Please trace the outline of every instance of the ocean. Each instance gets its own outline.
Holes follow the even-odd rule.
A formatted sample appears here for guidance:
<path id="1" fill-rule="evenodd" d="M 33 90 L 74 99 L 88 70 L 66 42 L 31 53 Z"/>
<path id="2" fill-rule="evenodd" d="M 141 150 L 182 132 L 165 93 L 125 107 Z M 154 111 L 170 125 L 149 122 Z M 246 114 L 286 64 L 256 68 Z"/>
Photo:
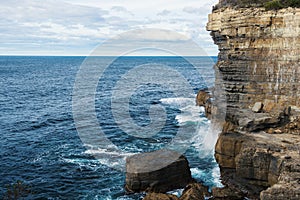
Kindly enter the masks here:
<path id="1" fill-rule="evenodd" d="M 219 178 L 219 168 L 213 157 L 213 143 L 217 135 L 209 130 L 210 121 L 205 118 L 203 108 L 195 106 L 195 97 L 198 90 L 213 87 L 214 75 L 213 65 L 217 57 L 120 57 L 113 60 L 109 57 L 101 57 L 93 58 L 92 62 L 86 62 L 86 57 L 18 56 L 0 56 L 0 196 L 5 198 L 16 183 L 21 182 L 21 193 L 27 199 L 141 199 L 145 194 L 135 194 L 127 195 L 124 190 L 125 178 L 125 160 L 127 156 L 138 153 L 148 152 L 172 146 L 176 149 L 182 138 L 177 137 L 179 130 L 182 135 L 189 136 L 185 141 L 184 153 L 189 162 L 193 178 L 210 187 L 221 185 Z M 96 69 L 100 68 L 105 69 L 96 82 L 93 102 L 94 108 L 90 109 L 82 98 L 80 102 L 75 101 L 76 84 L 82 75 L 78 74 L 84 65 Z M 103 134 L 98 137 L 105 137 L 109 144 L 105 145 L 93 141 L 89 144 L 86 139 L 91 135 L 95 136 L 93 127 L 88 127 L 89 133 L 85 135 L 79 131 L 82 124 L 74 119 L 78 108 L 83 112 L 94 112 L 100 128 Z M 162 127 L 153 133 L 143 132 L 149 126 L 153 132 L 156 126 L 152 121 L 159 123 L 163 120 Z M 151 114 L 152 106 L 159 106 L 164 108 L 164 119 L 158 111 Z M 183 92 L 186 88 L 180 86 L 183 79 L 189 84 L 189 93 Z M 87 85 L 90 80 L 88 75 L 84 79 Z M 181 190 L 174 190 L 173 194 L 180 194 Z M 181 78 L 176 77 L 173 71 L 177 71 Z M 77 102 L 81 107 L 76 106 Z"/>

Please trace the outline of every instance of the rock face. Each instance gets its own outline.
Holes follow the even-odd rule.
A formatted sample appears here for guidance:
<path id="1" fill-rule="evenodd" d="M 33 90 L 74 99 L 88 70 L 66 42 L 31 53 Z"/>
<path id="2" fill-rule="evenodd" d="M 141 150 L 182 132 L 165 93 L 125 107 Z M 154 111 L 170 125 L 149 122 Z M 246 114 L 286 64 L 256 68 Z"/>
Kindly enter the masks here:
<path id="1" fill-rule="evenodd" d="M 182 155 L 181 155 L 176 152 L 168 150 L 161 150 L 149 153 L 138 154 L 127 158 L 126 163 L 127 172 L 126 173 L 126 185 L 125 187 L 128 192 L 142 192 L 142 191 L 163 193 L 174 189 L 183 188 L 192 181 L 191 173 L 187 159 Z"/>
<path id="2" fill-rule="evenodd" d="M 211 34 L 220 51 L 218 62 L 215 67 L 218 72 L 216 79 L 216 85 L 221 84 L 226 93 L 227 103 L 227 118 L 238 125 L 235 113 L 242 109 L 247 109 L 252 106 L 257 102 L 271 101 L 274 102 L 276 108 L 283 108 L 290 105 L 299 106 L 300 104 L 299 98 L 300 94 L 299 86 L 300 80 L 300 68 L 299 64 L 300 60 L 300 9 L 292 8 L 284 9 L 277 11 L 266 11 L 262 8 L 243 8 L 237 9 L 226 8 L 213 11 L 209 16 L 209 21 L 207 25 L 207 30 L 211 31 Z"/>
<path id="3" fill-rule="evenodd" d="M 232 192 L 239 188 L 243 195 L 254 199 L 258 198 L 265 199 L 299 199 L 300 183 L 300 122 L 300 92 L 299 88 L 300 84 L 300 8 L 288 8 L 275 11 L 266 11 L 262 8 L 229 8 L 216 9 L 210 15 L 207 27 L 219 49 L 218 62 L 215 66 L 216 74 L 215 86 L 219 88 L 223 88 L 226 99 L 215 94 L 214 98 L 218 101 L 226 101 L 226 121 L 215 148 L 215 156 L 221 168 L 222 178 L 228 189 L 215 189 L 215 195 L 229 195 L 235 193 L 238 199 L 241 193 Z"/>
<path id="4" fill-rule="evenodd" d="M 271 186 L 277 183 L 280 178 L 281 174 L 292 173 L 298 173 L 300 168 L 300 157 L 299 146 L 300 148 L 300 137 L 295 135 L 287 134 L 269 134 L 263 132 L 259 133 L 222 133 L 219 138 L 216 147 L 216 160 L 223 169 L 233 169 L 236 174 L 241 178 L 248 180 L 248 183 L 252 183 L 253 185 L 265 187 Z M 300 180 L 299 175 L 298 178 Z"/>

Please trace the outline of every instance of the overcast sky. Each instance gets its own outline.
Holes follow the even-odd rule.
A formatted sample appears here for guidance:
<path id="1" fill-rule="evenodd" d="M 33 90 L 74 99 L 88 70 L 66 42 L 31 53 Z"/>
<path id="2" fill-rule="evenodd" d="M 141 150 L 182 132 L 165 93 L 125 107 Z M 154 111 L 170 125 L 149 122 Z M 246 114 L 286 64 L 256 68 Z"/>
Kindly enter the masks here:
<path id="1" fill-rule="evenodd" d="M 209 34 L 205 29 L 208 14 L 211 12 L 212 7 L 219 0 L 148 0 L 144 1 L 132 0 L 67 0 L 63 1 L 53 0 L 8 0 L 0 2 L 0 55 L 88 55 L 99 45 L 110 38 L 131 30 L 143 28 L 151 28 L 166 29 L 177 32 L 193 40 L 197 43 L 210 55 L 217 55 L 217 46 L 213 42 Z"/>

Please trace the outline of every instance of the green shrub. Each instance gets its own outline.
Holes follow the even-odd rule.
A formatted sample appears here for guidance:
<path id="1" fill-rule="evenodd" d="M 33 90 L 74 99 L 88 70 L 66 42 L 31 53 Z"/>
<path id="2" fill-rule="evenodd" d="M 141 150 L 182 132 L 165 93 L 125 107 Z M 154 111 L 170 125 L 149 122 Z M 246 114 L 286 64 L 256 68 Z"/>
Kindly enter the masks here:
<path id="1" fill-rule="evenodd" d="M 300 7 L 300 0 L 288 0 L 286 4 L 287 6 L 292 7 Z"/>
<path id="2" fill-rule="evenodd" d="M 292 7 L 296 7 L 300 8 L 300 0 L 220 0 L 215 9 L 221 8 L 224 7 L 235 7 L 239 8 L 250 7 L 264 7 L 268 10 L 277 10 L 283 8 Z"/>
<path id="3" fill-rule="evenodd" d="M 284 7 L 279 0 L 272 0 L 274 1 L 266 2 L 264 5 L 265 9 L 268 10 L 278 10 Z"/>

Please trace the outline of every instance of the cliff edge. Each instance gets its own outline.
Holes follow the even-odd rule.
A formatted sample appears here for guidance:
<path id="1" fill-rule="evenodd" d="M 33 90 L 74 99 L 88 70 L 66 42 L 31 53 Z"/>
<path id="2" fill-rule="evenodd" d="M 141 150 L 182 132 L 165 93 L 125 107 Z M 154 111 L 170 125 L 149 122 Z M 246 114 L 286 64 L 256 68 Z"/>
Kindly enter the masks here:
<path id="1" fill-rule="evenodd" d="M 243 192 L 244 196 L 254 199 L 300 199 L 300 193 L 300 72 L 300 8 L 288 8 L 267 11 L 260 7 L 245 8 L 224 7 L 213 10 L 209 17 L 209 21 L 206 29 L 211 32 L 211 36 L 219 48 L 218 62 L 215 66 L 216 74 L 216 86 L 224 91 L 225 97 L 220 97 L 215 93 L 216 101 L 226 101 L 226 110 L 221 112 L 226 112 L 226 121 L 217 143 L 215 156 L 220 166 L 224 184 Z"/>

